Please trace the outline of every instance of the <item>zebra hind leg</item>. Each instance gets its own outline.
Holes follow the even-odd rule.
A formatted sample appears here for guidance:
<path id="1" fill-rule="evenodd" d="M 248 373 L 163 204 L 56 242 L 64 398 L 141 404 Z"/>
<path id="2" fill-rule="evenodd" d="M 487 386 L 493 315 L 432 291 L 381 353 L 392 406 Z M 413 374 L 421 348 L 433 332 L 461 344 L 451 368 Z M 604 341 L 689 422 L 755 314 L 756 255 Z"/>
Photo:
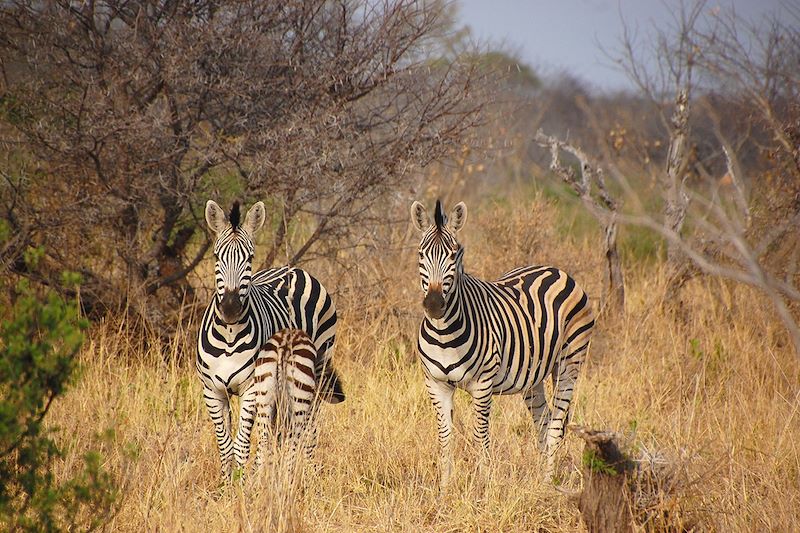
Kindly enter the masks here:
<path id="1" fill-rule="evenodd" d="M 524 401 L 532 417 L 535 429 L 537 433 L 537 445 L 540 451 L 545 451 L 548 426 L 551 418 L 551 412 L 545 395 L 544 384 L 542 381 L 525 392 Z"/>
<path id="2" fill-rule="evenodd" d="M 563 440 L 569 419 L 571 402 L 578 376 L 580 363 L 569 362 L 559 362 L 553 370 L 552 378 L 554 386 L 553 409 L 546 433 L 547 474 L 551 478 L 554 471 L 555 453 L 561 444 Z"/>
<path id="3" fill-rule="evenodd" d="M 274 456 L 277 435 L 275 426 L 277 395 L 278 368 L 277 357 L 274 351 L 265 350 L 261 352 L 255 363 L 254 382 L 253 388 L 256 396 L 256 413 L 259 437 L 254 464 L 254 470 L 260 470 L 265 460 L 265 449 L 269 448 L 270 458 Z"/>
<path id="4" fill-rule="evenodd" d="M 337 404 L 343 402 L 346 398 L 342 381 L 338 373 L 334 368 L 332 359 L 333 349 L 333 340 L 331 339 L 316 350 L 314 362 L 314 374 L 319 397 L 326 402 L 333 404 Z"/>
<path id="5" fill-rule="evenodd" d="M 270 394 L 266 394 L 264 399 L 260 399 L 257 405 L 258 441 L 253 467 L 254 473 L 260 471 L 265 461 L 265 451 L 269 449 L 271 458 L 273 456 L 275 447 L 276 435 L 274 429 L 275 421 L 275 396 L 272 390 Z"/>
<path id="6" fill-rule="evenodd" d="M 320 397 L 327 402 L 333 404 L 342 403 L 345 399 L 345 395 L 341 380 L 337 372 L 332 366 L 331 362 L 329 361 L 320 368 L 314 373 L 319 377 L 318 385 L 320 393 Z"/>
<path id="7" fill-rule="evenodd" d="M 316 410 L 319 406 L 315 403 L 313 404 L 304 421 L 302 431 L 303 437 L 302 441 L 306 459 L 310 464 L 313 460 L 317 444 L 318 432 L 316 421 Z"/>
<path id="8" fill-rule="evenodd" d="M 309 430 L 305 413 L 295 411 L 286 438 L 286 446 L 284 446 L 286 455 L 286 469 L 290 479 L 298 479 L 301 475 L 301 468 L 305 461 L 301 460 L 304 459 L 309 462 L 312 459 L 316 444 Z M 299 456 L 303 454 L 303 458 Z"/>

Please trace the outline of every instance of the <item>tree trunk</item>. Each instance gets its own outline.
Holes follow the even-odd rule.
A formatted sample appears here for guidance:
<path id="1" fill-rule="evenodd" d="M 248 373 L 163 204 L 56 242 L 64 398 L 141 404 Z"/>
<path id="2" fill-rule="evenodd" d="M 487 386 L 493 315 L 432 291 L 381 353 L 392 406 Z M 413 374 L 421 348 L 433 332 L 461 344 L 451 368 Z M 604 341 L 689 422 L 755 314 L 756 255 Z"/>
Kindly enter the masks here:
<path id="1" fill-rule="evenodd" d="M 689 148 L 688 144 L 690 112 L 687 89 L 680 89 L 676 97 L 675 107 L 671 120 L 670 142 L 664 180 L 665 187 L 664 208 L 664 226 L 679 236 L 685 220 L 689 200 L 684 190 L 684 181 L 689 163 Z M 675 243 L 668 241 L 667 246 L 667 258 L 670 274 L 668 297 L 676 295 L 681 287 L 691 276 L 691 271 L 686 267 L 687 259 Z"/>
<path id="2" fill-rule="evenodd" d="M 584 152 L 575 146 L 563 142 L 554 137 L 545 135 L 540 129 L 534 139 L 540 146 L 551 149 L 550 170 L 556 174 L 578 194 L 587 211 L 596 219 L 603 229 L 605 237 L 606 274 L 603 289 L 603 306 L 618 315 L 624 312 L 625 297 L 624 278 L 617 246 L 617 224 L 618 202 L 609 192 L 606 187 L 602 168 L 588 158 Z M 580 173 L 576 173 L 572 166 L 565 166 L 560 162 L 559 150 L 563 150 L 574 156 L 580 162 Z"/>
<path id="3" fill-rule="evenodd" d="M 620 451 L 616 441 L 616 434 L 612 432 L 590 430 L 579 427 L 573 428 L 574 434 L 586 442 L 583 464 L 584 488 L 580 496 L 578 505 L 583 520 L 589 532 L 633 532 L 633 514 L 631 508 L 631 496 L 628 486 L 629 474 L 633 469 L 633 463 Z"/>
<path id="4" fill-rule="evenodd" d="M 604 226 L 605 234 L 606 278 L 606 282 L 604 286 L 606 293 L 603 298 L 606 306 L 613 310 L 615 314 L 620 315 L 624 312 L 625 300 L 625 292 L 623 272 L 617 246 L 617 225 L 616 218 L 612 215 L 611 220 Z"/>

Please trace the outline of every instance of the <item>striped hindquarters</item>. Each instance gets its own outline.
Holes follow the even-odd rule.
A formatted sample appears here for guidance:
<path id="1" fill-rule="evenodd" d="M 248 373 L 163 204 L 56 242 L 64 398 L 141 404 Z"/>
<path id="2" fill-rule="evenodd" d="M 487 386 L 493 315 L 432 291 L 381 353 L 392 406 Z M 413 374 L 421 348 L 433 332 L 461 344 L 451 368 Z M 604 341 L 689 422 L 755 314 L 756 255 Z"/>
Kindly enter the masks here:
<path id="1" fill-rule="evenodd" d="M 331 403 L 338 403 L 344 400 L 345 396 L 340 379 L 333 366 L 332 361 L 337 322 L 337 315 L 334 303 L 324 286 L 315 278 L 303 270 L 296 268 L 281 267 L 257 273 L 253 279 L 254 285 L 274 291 L 285 304 L 290 316 L 291 327 L 305 331 L 313 340 L 316 350 L 315 371 L 319 383 L 320 397 Z"/>
<path id="2" fill-rule="evenodd" d="M 284 329 L 274 334 L 265 344 L 256 362 L 254 381 L 257 417 L 261 425 L 261 441 L 269 431 L 280 441 L 288 441 L 294 450 L 305 440 L 303 444 L 309 454 L 313 451 L 316 429 L 313 424 L 317 384 L 315 365 L 317 352 L 314 342 L 304 331 L 297 329 Z M 259 444 L 259 457 L 262 448 Z"/>

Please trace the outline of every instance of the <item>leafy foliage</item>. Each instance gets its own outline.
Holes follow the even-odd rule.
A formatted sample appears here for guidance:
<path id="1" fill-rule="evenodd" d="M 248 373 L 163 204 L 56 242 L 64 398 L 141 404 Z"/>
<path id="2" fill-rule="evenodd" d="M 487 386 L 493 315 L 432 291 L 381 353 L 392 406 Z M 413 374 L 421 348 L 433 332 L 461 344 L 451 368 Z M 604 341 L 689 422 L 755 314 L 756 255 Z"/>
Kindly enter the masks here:
<path id="1" fill-rule="evenodd" d="M 78 371 L 76 356 L 84 340 L 83 332 L 88 322 L 79 316 L 77 303 L 64 300 L 52 290 L 43 295 L 37 294 L 25 279 L 16 286 L 13 304 L 0 322 L 0 472 L 0 527 L 12 531 L 54 531 L 64 529 L 94 529 L 108 517 L 113 508 L 116 492 L 112 478 L 102 467 L 100 455 L 93 451 L 85 453 L 83 469 L 73 477 L 59 483 L 53 472 L 53 465 L 63 452 L 53 439 L 53 431 L 46 427 L 45 418 L 53 403 L 73 383 Z M 29 249 L 25 255 L 29 268 L 33 268 L 44 252 L 40 249 Z M 66 273 L 62 277 L 62 284 L 75 286 L 79 279 L 78 275 Z"/>

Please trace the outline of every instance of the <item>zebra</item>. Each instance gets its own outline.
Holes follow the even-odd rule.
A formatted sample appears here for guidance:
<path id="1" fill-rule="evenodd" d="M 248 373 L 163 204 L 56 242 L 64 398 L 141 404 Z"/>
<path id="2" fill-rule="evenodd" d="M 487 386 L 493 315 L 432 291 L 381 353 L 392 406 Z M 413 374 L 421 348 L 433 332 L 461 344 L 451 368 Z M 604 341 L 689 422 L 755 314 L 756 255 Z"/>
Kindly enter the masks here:
<path id="1" fill-rule="evenodd" d="M 312 458 L 316 447 L 317 429 L 315 422 L 317 405 L 317 381 L 314 367 L 317 353 L 313 340 L 303 331 L 298 329 L 283 329 L 272 336 L 264 346 L 256 362 L 254 377 L 255 384 L 257 419 L 259 427 L 259 438 L 255 460 L 256 469 L 264 463 L 264 449 L 275 440 L 289 444 L 289 456 L 286 462 L 287 472 L 293 473 L 294 460 L 298 449 L 302 446 L 308 459 Z"/>
<path id="2" fill-rule="evenodd" d="M 216 202 L 208 200 L 205 210 L 206 223 L 217 236 L 214 246 L 216 291 L 205 311 L 197 336 L 196 368 L 203 387 L 203 399 L 215 429 L 223 479 L 231 479 L 234 460 L 240 473 L 249 458 L 251 432 L 255 417 L 255 400 L 254 375 L 255 363 L 265 344 L 275 332 L 288 327 L 302 329 L 313 339 L 316 349 L 315 371 L 319 381 L 320 397 L 331 403 L 338 403 L 346 399 L 340 379 L 331 363 L 336 330 L 337 314 L 331 297 L 318 280 L 301 269 L 284 266 L 252 273 L 254 237 L 265 221 L 265 208 L 262 201 L 251 206 L 242 223 L 239 203 L 235 201 L 228 217 Z M 233 394 L 240 397 L 239 421 L 236 436 L 232 438 L 230 398 Z"/>
<path id="3" fill-rule="evenodd" d="M 538 431 L 538 447 L 547 455 L 546 476 L 552 476 L 555 451 L 563 438 L 574 387 L 588 347 L 594 324 L 593 313 L 586 294 L 568 274 L 554 267 L 528 266 L 511 270 L 494 282 L 485 281 L 466 273 L 463 266 L 464 248 L 455 238 L 466 222 L 467 210 L 463 202 L 458 203 L 447 218 L 438 199 L 432 224 L 424 206 L 416 200 L 411 207 L 412 223 L 422 234 L 419 250 L 419 270 L 423 299 L 424 314 L 418 334 L 418 349 L 428 394 L 435 408 L 440 449 L 439 466 L 440 491 L 444 491 L 452 473 L 453 396 L 456 388 L 464 389 L 471 395 L 475 414 L 473 436 L 485 454 L 489 450 L 489 414 L 493 395 L 521 393 Z M 554 390 L 552 412 L 545 395 L 544 379 L 552 375 Z"/>

